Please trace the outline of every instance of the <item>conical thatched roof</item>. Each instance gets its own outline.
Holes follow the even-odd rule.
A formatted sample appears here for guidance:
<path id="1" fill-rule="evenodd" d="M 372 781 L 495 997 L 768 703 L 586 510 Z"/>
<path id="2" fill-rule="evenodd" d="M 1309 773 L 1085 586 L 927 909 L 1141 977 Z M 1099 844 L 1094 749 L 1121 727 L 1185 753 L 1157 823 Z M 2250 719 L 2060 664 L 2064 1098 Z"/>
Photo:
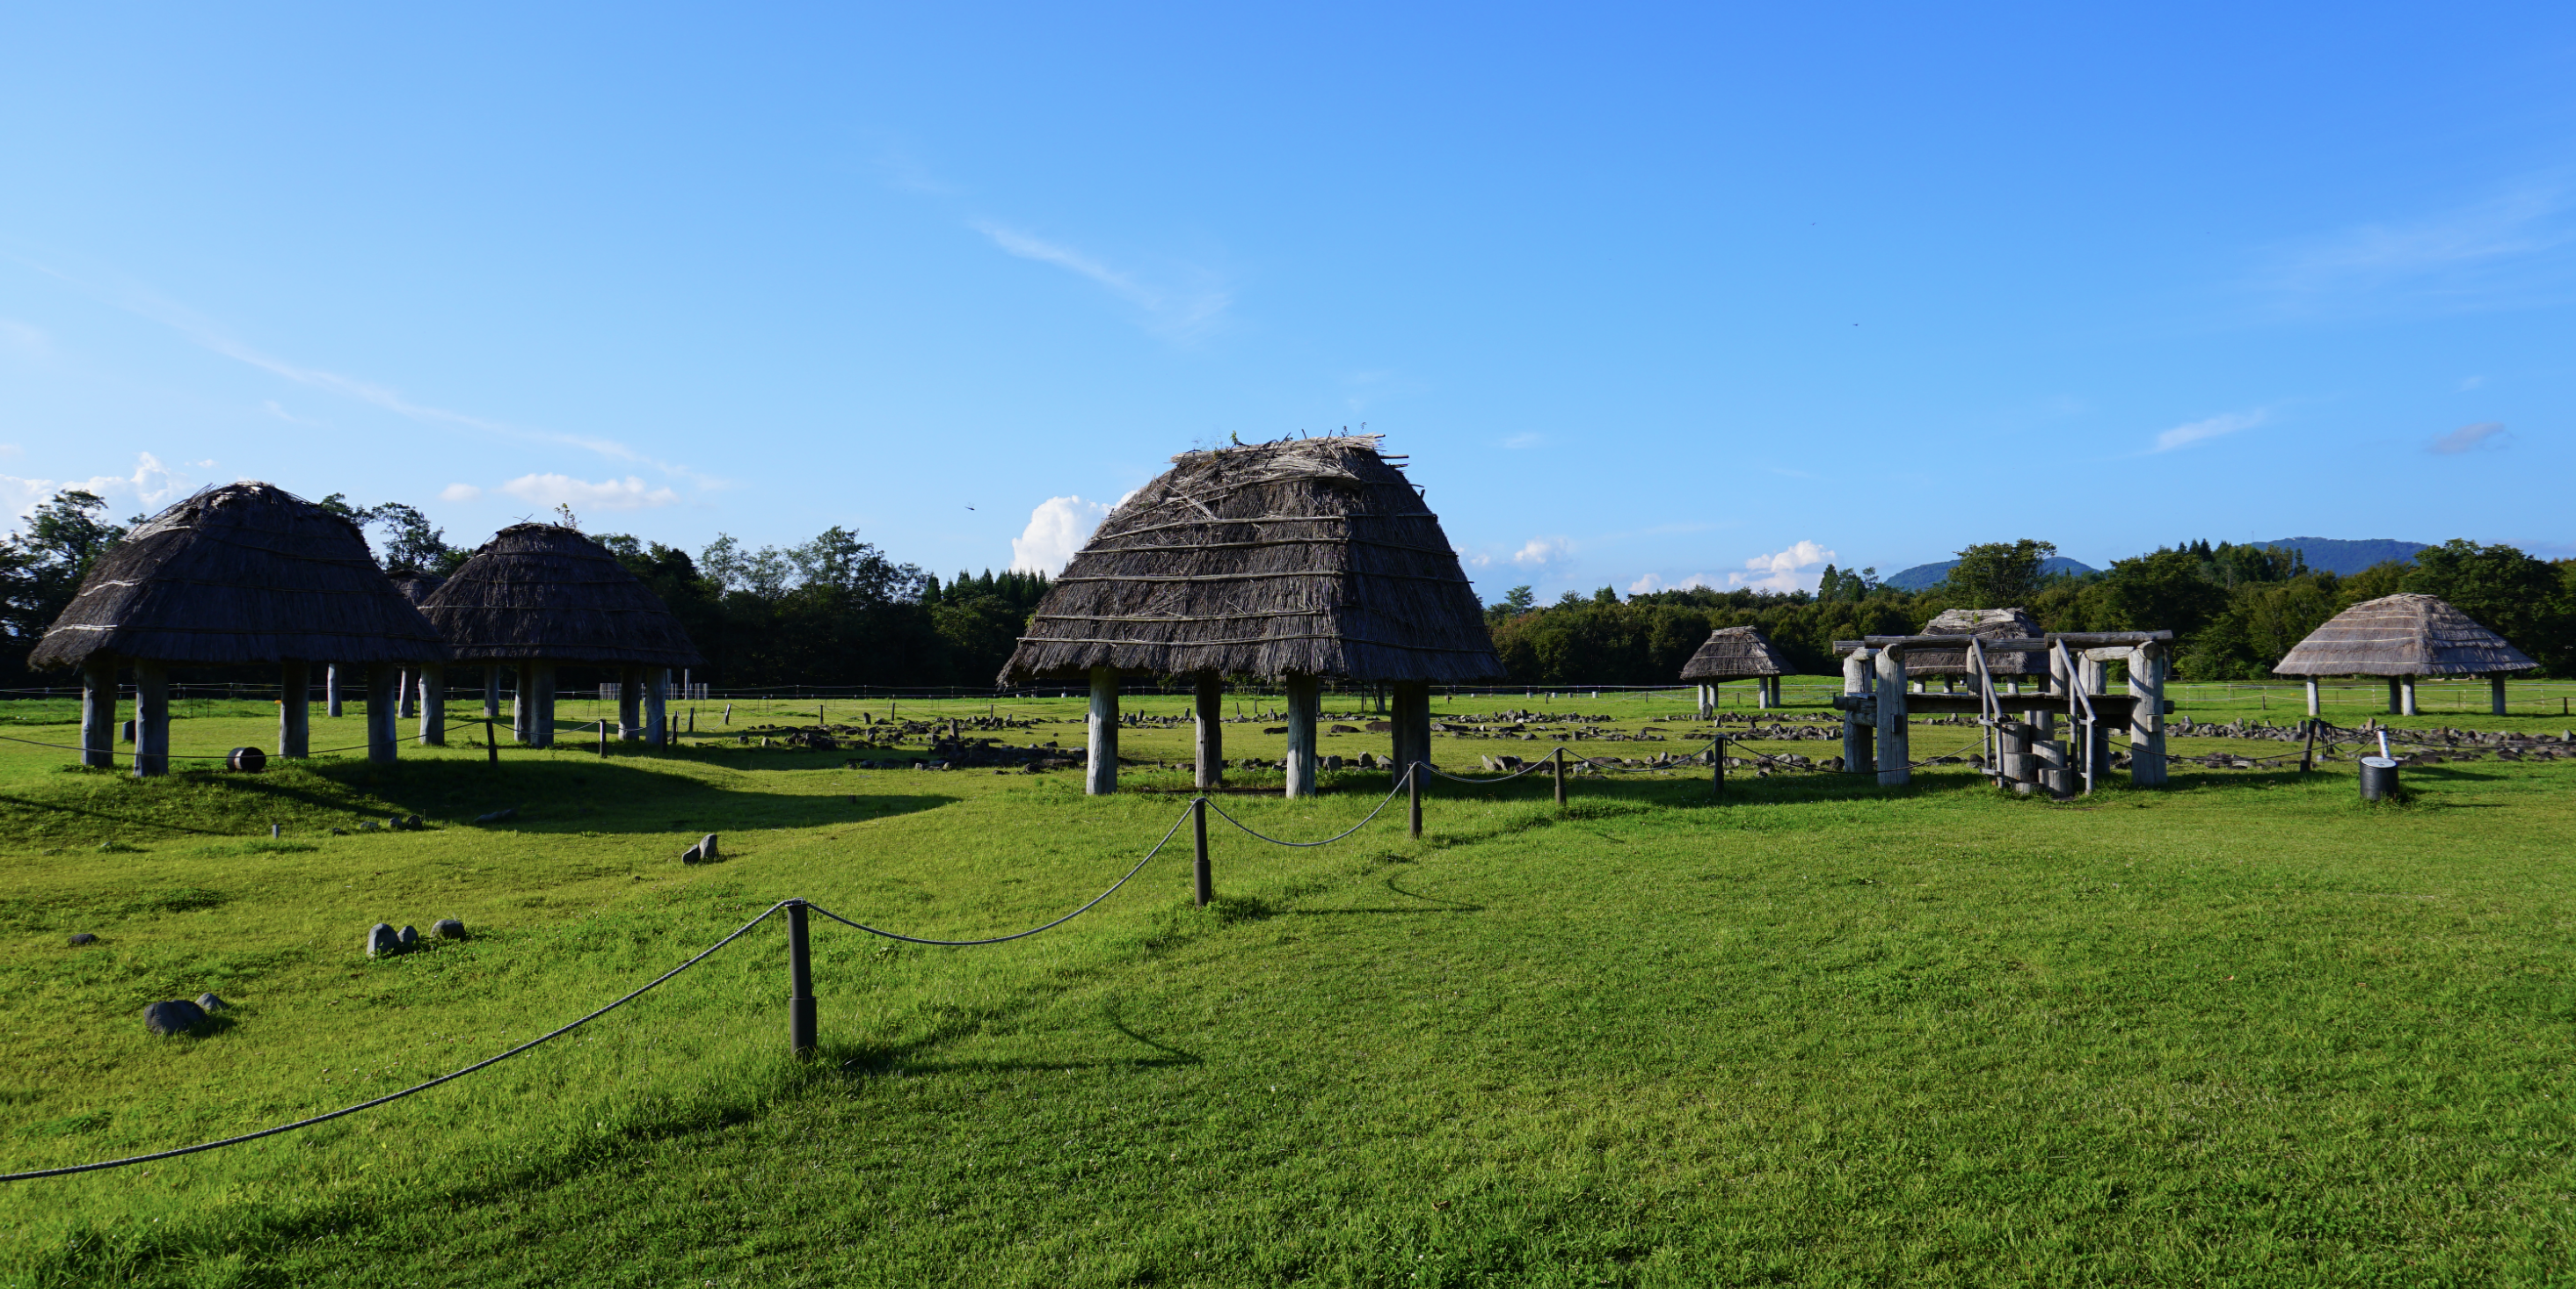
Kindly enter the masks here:
<path id="1" fill-rule="evenodd" d="M 2535 668 L 2536 662 L 2444 600 L 2427 594 L 2397 594 L 2359 603 L 2339 613 L 2291 649 L 2273 671 L 2283 675 L 2453 676 L 2512 672 Z"/>
<path id="2" fill-rule="evenodd" d="M 1477 599 L 1437 519 L 1399 468 L 1380 455 L 1376 435 L 1294 440 L 1189 453 L 1110 514 L 1088 544 L 1053 583 L 1000 677 L 1004 685 L 1109 666 L 1127 673 L 1307 674 L 1355 680 L 1457 682 L 1502 675 Z"/>
<path id="3" fill-rule="evenodd" d="M 694 668 L 702 661 L 679 623 L 657 596 L 623 567 L 611 553 L 572 528 L 524 522 L 501 530 L 428 597 L 421 610 L 446 638 L 453 658 L 465 663 L 527 660 Z"/>
<path id="4" fill-rule="evenodd" d="M 1925 626 L 1920 634 L 1927 635 L 1997 638 L 2037 638 L 2043 634 L 2038 621 L 2023 608 L 1996 609 L 1953 609 L 1944 611 Z M 1916 646 L 1903 651 L 1906 675 L 1974 675 L 1975 666 L 1965 646 L 1955 649 Z M 1997 676 L 2048 676 L 2050 672 L 2046 653 L 2005 653 L 1987 650 L 1985 660 L 1989 674 Z"/>
<path id="5" fill-rule="evenodd" d="M 91 655 L 195 665 L 237 665 L 311 659 L 353 663 L 432 661 L 446 656 L 436 632 L 382 574 L 353 522 L 269 484 L 246 482 L 203 490 L 138 526 L 94 565 L 75 597 L 29 656 L 31 668 L 72 667 Z"/>
<path id="6" fill-rule="evenodd" d="M 1681 670 L 1681 679 L 1696 681 L 1719 681 L 1790 674 L 1790 668 L 1761 631 L 1749 625 L 1716 629 Z"/>
<path id="7" fill-rule="evenodd" d="M 411 604 L 419 606 L 444 583 L 445 579 L 415 568 L 400 567 L 386 571 L 386 576 Z"/>

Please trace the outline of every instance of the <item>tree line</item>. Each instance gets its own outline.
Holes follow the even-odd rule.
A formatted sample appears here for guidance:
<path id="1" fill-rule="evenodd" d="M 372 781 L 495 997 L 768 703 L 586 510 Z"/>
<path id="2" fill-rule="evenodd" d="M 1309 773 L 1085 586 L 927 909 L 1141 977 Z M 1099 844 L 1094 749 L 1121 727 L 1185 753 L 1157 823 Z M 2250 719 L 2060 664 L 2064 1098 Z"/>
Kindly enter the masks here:
<path id="1" fill-rule="evenodd" d="M 1759 627 L 1801 674 L 1839 674 L 1832 640 L 1915 633 L 1945 609 L 2021 607 L 2051 631 L 2173 630 L 2175 675 L 2190 680 L 2260 680 L 2295 643 L 2352 604 L 2403 591 L 2438 595 L 2519 647 L 2553 676 L 2576 676 L 2576 560 L 2543 561 L 2509 545 L 2485 545 L 2458 539 L 2346 576 L 2308 569 L 2295 551 L 2204 540 L 2165 547 L 2086 574 L 2042 574 L 2054 544 L 2025 539 L 1969 546 L 1943 584 L 1911 592 L 1880 584 L 1874 570 L 1825 569 L 1815 593 L 1695 588 L 1621 596 L 1606 586 L 1588 597 L 1569 591 L 1552 606 L 1539 606 L 1526 586 L 1487 608 L 1488 627 L 1512 682 L 1532 684 L 1668 684 L 1713 629 L 1743 625 Z"/>

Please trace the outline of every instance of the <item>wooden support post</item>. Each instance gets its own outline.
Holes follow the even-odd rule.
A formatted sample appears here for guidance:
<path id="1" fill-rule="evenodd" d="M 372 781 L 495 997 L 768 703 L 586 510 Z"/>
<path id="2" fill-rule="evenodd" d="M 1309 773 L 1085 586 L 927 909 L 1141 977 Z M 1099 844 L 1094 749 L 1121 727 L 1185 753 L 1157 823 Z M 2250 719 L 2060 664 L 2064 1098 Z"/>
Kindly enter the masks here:
<path id="1" fill-rule="evenodd" d="M 344 705 L 340 679 L 340 666 L 336 663 L 328 663 L 325 669 L 325 713 L 328 718 L 337 719 L 344 715 Z"/>
<path id="2" fill-rule="evenodd" d="M 1311 798 L 1317 791 L 1317 728 L 1321 680 L 1315 676 L 1291 674 L 1282 679 L 1288 705 L 1286 765 L 1284 796 L 1289 799 Z"/>
<path id="3" fill-rule="evenodd" d="M 2312 718 L 2321 716 L 2321 704 L 2320 679 L 2312 675 L 2305 678 L 2303 687 L 2305 699 L 2306 715 Z"/>
<path id="4" fill-rule="evenodd" d="M 1874 767 L 1874 723 L 1862 721 L 1859 713 L 1847 711 L 1843 713 L 1843 767 L 1847 773 Z M 1875 651 L 1861 647 L 1846 655 L 1843 664 L 1843 693 L 1853 696 L 1870 693 Z"/>
<path id="5" fill-rule="evenodd" d="M 2033 728 L 2027 722 L 2008 719 L 2000 722 L 1997 730 L 1998 768 L 2001 783 L 2020 795 L 2028 795 L 2033 789 L 2034 771 L 2032 749 Z"/>
<path id="6" fill-rule="evenodd" d="M 1567 788 L 1565 750 L 1562 746 L 1557 746 L 1553 753 L 1554 797 L 1555 805 L 1561 809 L 1567 805 Z"/>
<path id="7" fill-rule="evenodd" d="M 657 749 L 667 748 L 672 743 L 669 714 L 670 668 L 647 667 L 643 677 L 644 739 L 647 746 Z"/>
<path id="8" fill-rule="evenodd" d="M 483 717 L 488 724 L 496 723 L 500 716 L 500 682 L 504 671 L 500 666 L 488 663 L 482 667 L 483 689 Z"/>
<path id="9" fill-rule="evenodd" d="M 427 746 L 442 746 L 446 743 L 445 732 L 446 681 L 443 663 L 428 663 L 419 668 L 419 722 L 417 732 L 418 743 Z"/>
<path id="10" fill-rule="evenodd" d="M 1085 795 L 1110 795 L 1116 790 L 1120 683 L 1118 671 L 1109 667 L 1094 667 L 1090 674 L 1090 703 L 1088 717 L 1088 758 L 1085 774 Z"/>
<path id="11" fill-rule="evenodd" d="M 2418 701 L 2417 676 L 2402 676 L 2402 715 L 2413 716 L 2421 715 Z"/>
<path id="12" fill-rule="evenodd" d="M 114 766 L 118 703 L 117 670 L 114 658 L 92 653 L 82 664 L 83 690 L 81 709 L 81 764 L 86 767 L 104 769 Z"/>
<path id="13" fill-rule="evenodd" d="M 1194 682 L 1195 754 L 1195 787 L 1201 793 L 1219 790 L 1223 781 L 1223 746 L 1222 725 L 1223 675 L 1215 672 L 1204 672 L 1197 675 Z"/>
<path id="14" fill-rule="evenodd" d="M 2164 718 L 2167 659 L 2164 645 L 2152 642 L 2133 647 L 2127 663 L 2129 693 L 2137 700 L 2132 704 L 2130 741 L 2131 783 L 2137 787 L 2164 787 L 2169 781 Z"/>
<path id="15" fill-rule="evenodd" d="M 134 664 L 137 694 L 132 766 L 134 777 L 160 777 L 170 773 L 169 746 L 170 738 L 167 669 L 159 662 L 137 660 Z"/>
<path id="16" fill-rule="evenodd" d="M 535 706 L 534 698 L 536 662 L 532 659 L 523 659 L 516 663 L 510 707 L 514 741 L 523 746 L 531 746 L 534 738 L 533 722 Z"/>
<path id="17" fill-rule="evenodd" d="M 366 667 L 367 688 L 365 721 L 367 756 L 372 765 L 389 765 L 395 762 L 397 755 L 401 683 L 404 669 L 392 662 L 371 662 Z"/>
<path id="18" fill-rule="evenodd" d="M 1902 649 L 1894 647 L 1880 649 L 1875 660 L 1877 721 L 1876 728 L 1878 783 L 1884 787 L 1904 786 L 1910 782 L 1910 733 L 1907 720 L 1906 677 Z"/>
<path id="19" fill-rule="evenodd" d="M 1773 705 L 1770 677 L 1754 677 L 1756 692 L 1756 707 L 1760 710 L 1769 710 Z"/>
<path id="20" fill-rule="evenodd" d="M 1700 682 L 1697 687 L 1698 697 L 1698 714 L 1701 719 L 1708 719 L 1713 715 L 1715 705 L 1713 684 L 1706 682 Z"/>
<path id="21" fill-rule="evenodd" d="M 556 666 L 551 661 L 539 660 L 532 667 L 534 677 L 531 722 L 532 747 L 552 747 L 555 741 L 556 699 Z"/>
<path id="22" fill-rule="evenodd" d="M 2507 702 L 2506 677 L 2500 673 L 2489 677 L 2491 715 L 2504 716 L 2508 714 Z"/>
<path id="23" fill-rule="evenodd" d="M 2400 678 L 2392 676 L 2386 679 L 2387 695 L 2387 714 L 2402 714 L 2404 707 Z"/>
<path id="24" fill-rule="evenodd" d="M 417 709 L 413 695 L 412 684 L 414 673 L 410 668 L 402 668 L 398 674 L 397 690 L 398 716 L 406 719 L 414 717 Z"/>
<path id="25" fill-rule="evenodd" d="M 643 736 L 643 667 L 633 664 L 620 667 L 617 715 L 618 737 L 621 741 L 639 741 Z"/>

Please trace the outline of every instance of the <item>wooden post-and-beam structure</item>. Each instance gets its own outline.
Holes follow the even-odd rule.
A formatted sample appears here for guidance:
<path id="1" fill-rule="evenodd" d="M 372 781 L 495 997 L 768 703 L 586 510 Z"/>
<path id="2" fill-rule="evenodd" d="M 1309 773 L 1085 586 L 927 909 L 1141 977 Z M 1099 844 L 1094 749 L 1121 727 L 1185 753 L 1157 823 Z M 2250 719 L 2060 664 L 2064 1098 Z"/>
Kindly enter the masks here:
<path id="1" fill-rule="evenodd" d="M 2021 792 L 2040 787 L 2062 797 L 2097 779 L 2110 763 L 2109 732 L 2122 724 L 2130 731 L 2131 780 L 2135 786 L 2160 786 L 2169 781 L 2163 718 L 2171 708 L 2164 696 L 2170 632 L 2049 633 L 2038 637 L 1970 637 L 1974 693 L 1909 693 L 1904 657 L 1908 648 L 1960 649 L 1961 635 L 1876 636 L 1833 643 L 1845 657 L 1844 693 L 1832 702 L 1845 713 L 1844 756 L 1847 770 L 1874 764 L 1881 786 L 1900 786 L 1910 781 L 1908 722 L 1913 713 L 1974 714 L 1997 723 L 1988 773 Z M 2004 697 L 1983 665 L 1988 654 L 2044 653 L 2050 669 L 2045 692 Z M 2108 694 L 2108 663 L 2125 663 L 2129 694 Z M 2055 736 L 2058 715 L 2066 714 L 2078 742 L 2071 748 Z M 2008 706 L 2020 719 L 1998 718 Z"/>

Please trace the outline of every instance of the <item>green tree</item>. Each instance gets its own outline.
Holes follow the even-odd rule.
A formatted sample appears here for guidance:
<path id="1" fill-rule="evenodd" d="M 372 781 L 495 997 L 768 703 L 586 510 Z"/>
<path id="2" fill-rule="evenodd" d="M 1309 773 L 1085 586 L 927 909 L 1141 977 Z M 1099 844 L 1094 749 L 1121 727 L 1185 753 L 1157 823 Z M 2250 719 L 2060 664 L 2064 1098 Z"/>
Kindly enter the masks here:
<path id="1" fill-rule="evenodd" d="M 1943 587 L 1952 601 L 1963 607 L 1991 608 L 2026 607 L 2040 591 L 2042 565 L 2057 552 L 2052 543 L 2023 538 L 2015 542 L 1975 544 L 1956 552 L 1960 561 L 1950 572 Z"/>
<path id="2" fill-rule="evenodd" d="M 21 667 L 26 654 L 69 604 L 95 563 L 127 535 L 127 529 L 104 520 L 105 499 L 82 489 L 64 489 L 34 510 L 23 531 L 0 542 L 0 627 L 6 627 L 9 659 Z"/>
<path id="3" fill-rule="evenodd" d="M 2570 639 L 2576 620 L 2563 578 L 2554 566 L 2506 544 L 2482 545 L 2462 538 L 2414 553 L 2415 571 L 2407 577 L 2406 590 L 2438 596 L 2547 666 L 2553 674 L 2565 675 L 2576 662 L 2576 640 Z"/>

